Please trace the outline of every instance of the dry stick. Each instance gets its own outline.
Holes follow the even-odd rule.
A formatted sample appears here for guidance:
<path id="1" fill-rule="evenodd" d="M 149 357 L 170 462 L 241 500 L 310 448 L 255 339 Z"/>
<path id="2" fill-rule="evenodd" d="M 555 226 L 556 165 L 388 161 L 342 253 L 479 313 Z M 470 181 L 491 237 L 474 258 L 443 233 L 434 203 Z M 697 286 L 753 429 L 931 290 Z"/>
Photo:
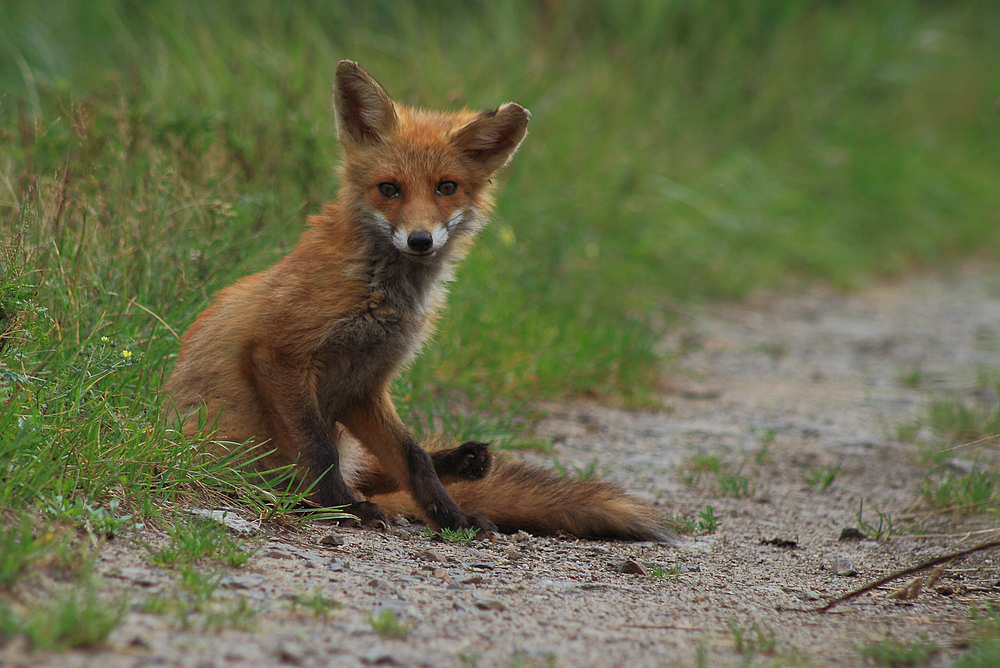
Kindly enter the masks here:
<path id="1" fill-rule="evenodd" d="M 823 606 L 806 610 L 802 612 L 825 612 L 841 603 L 861 595 L 898 578 L 909 576 L 924 570 L 976 552 L 1000 546 L 1000 539 L 984 543 L 969 549 L 945 555 L 922 563 L 904 570 L 895 572 L 874 582 L 835 598 Z"/>

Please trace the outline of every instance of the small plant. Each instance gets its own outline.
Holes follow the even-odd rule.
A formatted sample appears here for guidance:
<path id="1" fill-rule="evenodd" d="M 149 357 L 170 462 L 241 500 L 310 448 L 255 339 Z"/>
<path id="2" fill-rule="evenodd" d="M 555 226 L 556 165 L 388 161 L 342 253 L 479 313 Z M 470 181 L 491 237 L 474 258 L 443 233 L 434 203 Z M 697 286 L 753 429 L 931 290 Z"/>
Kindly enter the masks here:
<path id="1" fill-rule="evenodd" d="M 656 564 L 650 567 L 648 572 L 651 579 L 660 579 L 675 578 L 679 577 L 681 570 L 680 564 L 675 564 L 666 568 L 659 564 Z"/>
<path id="2" fill-rule="evenodd" d="M 863 498 L 859 503 L 859 510 L 856 516 L 856 520 L 860 531 L 870 538 L 877 541 L 890 538 L 893 534 L 893 526 L 891 516 L 876 509 L 875 512 L 878 518 L 878 522 L 877 526 L 864 520 L 863 515 Z"/>
<path id="3" fill-rule="evenodd" d="M 915 389 L 921 386 L 926 380 L 926 375 L 920 367 L 916 367 L 908 371 L 900 372 L 897 376 L 897 381 L 901 386 L 912 389 Z"/>
<path id="4" fill-rule="evenodd" d="M 775 442 L 776 434 L 775 429 L 765 429 L 760 441 L 759 446 L 753 456 L 755 463 L 760 464 L 766 464 L 774 457 L 770 449 Z"/>
<path id="5" fill-rule="evenodd" d="M 443 542 L 465 545 L 469 545 L 473 544 L 480 529 L 471 527 L 461 528 L 454 530 L 445 527 L 441 529 L 440 535 Z"/>
<path id="6" fill-rule="evenodd" d="M 966 476 L 945 475 L 935 482 L 929 477 L 924 480 L 923 499 L 932 508 L 940 511 L 967 514 L 997 509 L 997 475 L 988 471 L 974 470 Z"/>
<path id="7" fill-rule="evenodd" d="M 911 666 L 921 666 L 927 664 L 932 656 L 938 651 L 936 646 L 925 638 L 921 641 L 914 643 L 906 643 L 887 638 L 881 641 L 871 642 L 855 648 L 860 655 L 881 666 L 887 666 L 891 668 L 899 668 Z"/>
<path id="8" fill-rule="evenodd" d="M 302 608 L 310 612 L 312 616 L 318 619 L 324 619 L 329 617 L 337 610 L 341 608 L 343 604 L 331 598 L 325 597 L 318 589 L 310 595 L 294 595 L 290 597 L 291 607 L 293 611 Z"/>
<path id="9" fill-rule="evenodd" d="M 696 453 L 688 458 L 683 464 L 678 465 L 677 470 L 684 483 L 688 485 L 693 485 L 700 481 L 703 474 L 708 473 L 716 474 L 721 470 L 722 466 L 719 456 L 700 453 Z"/>
<path id="10" fill-rule="evenodd" d="M 733 617 L 728 623 L 728 627 L 733 636 L 735 649 L 742 657 L 744 664 L 749 664 L 753 656 L 759 654 L 772 654 L 776 647 L 776 638 L 772 629 L 753 622 L 748 629 L 741 629 Z"/>
<path id="11" fill-rule="evenodd" d="M 230 600 L 219 606 L 213 606 L 205 609 L 203 623 L 204 629 L 221 628 L 237 628 L 249 631 L 255 628 L 258 611 L 245 596 L 241 595 L 234 600 Z"/>
<path id="12" fill-rule="evenodd" d="M 35 562 L 50 552 L 53 534 L 49 533 L 38 538 L 34 537 L 34 530 L 30 518 L 25 514 L 18 522 L 9 526 L 0 528 L 0 588 L 10 588 L 28 569 Z"/>
<path id="13" fill-rule="evenodd" d="M 971 441 L 995 436 L 1000 438 L 1000 409 L 989 411 L 976 410 L 968 407 L 959 399 L 934 401 L 931 405 L 928 412 L 928 421 L 932 429 L 938 433 L 948 436 L 957 441 Z"/>
<path id="14" fill-rule="evenodd" d="M 755 491 L 756 487 L 743 473 L 743 464 L 734 472 L 727 471 L 723 469 L 716 474 L 720 487 L 721 493 L 725 496 L 736 498 L 746 498 L 752 496 Z"/>
<path id="15" fill-rule="evenodd" d="M 600 477 L 597 469 L 599 461 L 595 458 L 583 467 L 572 464 L 572 476 L 580 480 L 596 479 Z M 571 475 L 569 470 L 559 462 L 557 458 L 553 457 L 553 465 L 560 477 L 568 477 Z"/>
<path id="16" fill-rule="evenodd" d="M 377 616 L 369 613 L 367 620 L 369 624 L 380 636 L 388 638 L 404 638 L 408 636 L 412 629 L 412 624 L 401 622 L 391 608 L 386 608 Z"/>
<path id="17" fill-rule="evenodd" d="M 193 563 L 199 560 L 208 559 L 220 561 L 230 567 L 241 567 L 252 557 L 256 550 L 247 548 L 249 541 L 232 538 L 224 526 L 210 520 L 194 517 L 176 519 L 174 526 L 168 530 L 171 542 L 168 546 L 154 550 L 150 548 L 150 559 L 155 563 L 168 567 Z"/>
<path id="18" fill-rule="evenodd" d="M 831 465 L 827 464 L 822 466 L 811 469 L 807 474 L 805 479 L 808 484 L 820 491 L 824 491 L 833 483 L 840 471 L 840 465 Z"/>
<path id="19" fill-rule="evenodd" d="M 720 523 L 714 513 L 713 508 L 707 504 L 705 510 L 699 513 L 699 519 L 697 523 L 697 528 L 700 532 L 707 533 L 713 533 Z"/>
<path id="20" fill-rule="evenodd" d="M 101 645 L 107 637 L 120 623 L 126 611 L 126 602 L 121 600 L 110 603 L 100 599 L 92 584 L 58 594 L 50 601 L 31 601 L 22 612 L 17 612 L 0 600 L 0 636 L 8 637 L 22 633 L 34 648 L 58 650 L 77 647 L 95 647 Z"/>

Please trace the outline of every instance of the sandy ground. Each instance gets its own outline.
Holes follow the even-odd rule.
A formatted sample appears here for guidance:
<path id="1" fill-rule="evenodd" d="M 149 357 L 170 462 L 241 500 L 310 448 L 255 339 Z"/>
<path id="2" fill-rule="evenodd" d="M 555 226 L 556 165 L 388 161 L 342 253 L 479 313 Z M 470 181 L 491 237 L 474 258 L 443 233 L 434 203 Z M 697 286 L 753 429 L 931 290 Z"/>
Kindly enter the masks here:
<path id="1" fill-rule="evenodd" d="M 43 666 L 509 666 L 860 665 L 859 647 L 885 639 L 936 646 L 928 665 L 950 665 L 965 652 L 975 632 L 972 608 L 997 599 L 997 551 L 982 552 L 951 565 L 913 601 L 887 597 L 901 581 L 836 607 L 831 615 L 801 611 L 891 572 L 996 536 L 997 517 L 930 514 L 919 502 L 925 477 L 943 466 L 921 463 L 920 451 L 941 443 L 924 428 L 913 443 L 898 442 L 896 426 L 924 416 L 929 399 L 946 395 L 994 409 L 1000 370 L 1000 279 L 981 274 L 948 279 L 918 278 L 848 297 L 817 290 L 799 296 L 760 297 L 749 304 L 693 311 L 663 345 L 673 360 L 673 386 L 662 412 L 630 412 L 582 402 L 547 405 L 536 434 L 555 440 L 558 459 L 569 470 L 590 468 L 660 506 L 668 517 L 695 519 L 710 505 L 720 524 L 712 533 L 696 532 L 680 547 L 517 536 L 465 546 L 430 540 L 416 527 L 396 526 L 387 533 L 334 528 L 343 545 L 321 545 L 331 527 L 316 526 L 296 534 L 259 533 L 262 547 L 244 568 L 226 571 L 215 597 L 226 610 L 242 597 L 255 611 L 252 630 L 204 628 L 204 619 L 194 615 L 186 628 L 176 616 L 143 612 L 145 602 L 175 591 L 175 574 L 151 566 L 135 543 L 117 539 L 106 546 L 97 565 L 108 589 L 129 597 L 130 611 L 105 648 L 57 654 L 31 653 L 18 641 L 0 649 L 0 666 Z M 695 482 L 685 466 L 697 454 L 716 456 L 745 488 L 742 498 L 724 494 L 717 476 L 707 473 Z M 879 510 L 900 534 L 885 540 L 838 541 L 843 529 L 858 527 L 858 507 L 864 500 L 864 521 L 877 525 Z M 367 620 L 388 608 L 411 627 L 405 638 L 383 638 Z M 318 594 L 343 605 L 328 616 L 316 616 L 299 600 Z M 824 466 L 838 474 L 824 491 L 808 481 Z M 969 464 L 977 451 L 966 447 L 953 455 Z M 920 385 L 909 388 L 902 377 L 920 371 Z M 648 574 L 620 571 L 630 559 Z M 982 451 L 978 464 L 993 464 L 990 451 Z"/>

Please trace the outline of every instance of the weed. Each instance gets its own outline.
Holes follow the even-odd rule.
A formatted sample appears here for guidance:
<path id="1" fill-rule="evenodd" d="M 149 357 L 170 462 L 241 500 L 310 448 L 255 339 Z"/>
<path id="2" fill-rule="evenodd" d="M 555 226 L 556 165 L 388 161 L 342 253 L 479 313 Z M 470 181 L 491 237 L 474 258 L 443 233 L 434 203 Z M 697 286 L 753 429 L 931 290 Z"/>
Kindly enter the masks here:
<path id="1" fill-rule="evenodd" d="M 766 429 L 761 437 L 758 447 L 753 456 L 754 462 L 758 464 L 765 464 L 771 461 L 773 457 L 771 450 L 776 438 L 776 433 L 774 429 Z"/>
<path id="2" fill-rule="evenodd" d="M 805 479 L 807 484 L 821 491 L 825 490 L 833 483 L 840 471 L 840 465 L 832 465 L 826 464 L 819 467 L 814 468 L 807 472 Z"/>
<path id="3" fill-rule="evenodd" d="M 211 520 L 194 516 L 176 518 L 173 527 L 168 530 L 170 545 L 158 549 L 148 548 L 151 561 L 160 565 L 169 567 L 188 564 L 204 559 L 219 561 L 230 567 L 239 567 L 244 565 L 257 550 L 249 547 L 251 541 L 235 538 L 231 536 L 225 526 Z"/>
<path id="4" fill-rule="evenodd" d="M 908 371 L 900 372 L 897 376 L 897 382 L 902 386 L 908 388 L 915 389 L 921 386 L 926 380 L 926 375 L 919 366 Z"/>
<path id="5" fill-rule="evenodd" d="M 863 519 L 863 498 L 859 503 L 859 510 L 856 516 L 859 530 L 868 537 L 876 541 L 890 538 L 893 534 L 893 526 L 891 516 L 876 509 L 874 510 L 878 518 L 878 522 L 877 526 Z"/>
<path id="6" fill-rule="evenodd" d="M 666 568 L 660 564 L 655 564 L 650 567 L 648 572 L 651 579 L 660 579 L 675 578 L 679 577 L 681 570 L 681 564 L 675 564 Z"/>
<path id="7" fill-rule="evenodd" d="M 468 546 L 474 543 L 479 529 L 471 527 L 465 528 L 461 528 L 454 530 L 445 527 L 441 529 L 440 535 L 443 542 L 451 543 L 455 543 Z"/>
<path id="8" fill-rule="evenodd" d="M 855 649 L 859 654 L 878 665 L 893 668 L 898 668 L 910 666 L 921 666 L 927 664 L 938 649 L 935 644 L 930 642 L 925 638 L 919 642 L 909 643 L 894 640 L 888 637 L 883 640 L 870 642 Z"/>
<path id="9" fill-rule="evenodd" d="M 572 476 L 577 479 L 581 480 L 596 479 L 600 477 L 597 469 L 599 461 L 595 458 L 582 467 L 575 464 L 572 465 Z M 570 472 L 558 460 L 557 458 L 553 458 L 553 465 L 557 473 L 562 477 L 570 477 Z"/>
<path id="10" fill-rule="evenodd" d="M 756 489 L 756 485 L 747 477 L 742 473 L 743 469 L 742 463 L 739 468 L 734 472 L 725 469 L 721 470 L 716 474 L 721 493 L 725 496 L 736 498 L 746 498 L 752 496 Z"/>
<path id="11" fill-rule="evenodd" d="M 294 612 L 299 608 L 303 608 L 310 612 L 312 616 L 318 619 L 324 619 L 330 617 L 334 612 L 343 607 L 343 604 L 331 598 L 324 596 L 321 591 L 318 589 L 309 595 L 294 595 L 290 597 L 291 607 Z"/>
<path id="12" fill-rule="evenodd" d="M 8 589 L 23 576 L 31 565 L 50 553 L 53 534 L 47 533 L 38 538 L 35 537 L 33 524 L 29 516 L 23 515 L 17 522 L 5 527 L 0 527 L 0 588 Z"/>
<path id="13" fill-rule="evenodd" d="M 369 614 L 367 620 L 369 624 L 380 636 L 388 638 L 404 638 L 409 635 L 412 629 L 412 624 L 401 622 L 394 611 L 390 608 L 386 608 L 378 615 Z"/>
<path id="14" fill-rule="evenodd" d="M 762 654 L 772 654 L 775 650 L 777 642 L 773 630 L 768 627 L 759 625 L 755 620 L 748 629 L 741 628 L 733 617 L 727 625 L 733 637 L 735 649 L 740 655 L 744 664 L 748 664 L 755 655 Z"/>
<path id="15" fill-rule="evenodd" d="M 706 505 L 705 510 L 699 513 L 699 519 L 697 523 L 698 530 L 703 533 L 712 533 L 721 524 L 715 515 L 713 509 L 710 505 Z"/>
<path id="16" fill-rule="evenodd" d="M 126 602 L 122 600 L 109 602 L 100 598 L 92 584 L 71 590 L 58 593 L 49 601 L 32 601 L 20 611 L 13 610 L 7 602 L 0 599 L 0 635 L 9 636 L 23 633 L 35 649 L 64 649 L 74 647 L 93 647 L 101 645 L 114 628 L 118 626 L 126 612 Z"/>
<path id="17" fill-rule="evenodd" d="M 204 610 L 203 617 L 203 629 L 224 628 L 236 628 L 248 631 L 254 630 L 258 611 L 245 596 L 241 595 L 234 600 L 227 601 L 221 605 L 212 606 Z"/>
<path id="18" fill-rule="evenodd" d="M 945 475 L 934 481 L 929 475 L 924 481 L 923 496 L 926 503 L 935 510 L 965 514 L 995 510 L 998 504 L 997 491 L 998 493 L 997 475 L 988 471 L 975 469 L 966 476 Z"/>
<path id="19" fill-rule="evenodd" d="M 956 399 L 949 400 L 937 400 L 932 402 L 928 410 L 928 421 L 931 428 L 938 433 L 943 434 L 957 441 L 971 441 L 993 436 L 1000 436 L 1000 408 L 992 411 L 980 410 L 968 407 L 965 403 Z"/>
<path id="20" fill-rule="evenodd" d="M 715 455 L 700 453 L 695 453 L 689 457 L 681 464 L 677 466 L 677 470 L 684 483 L 688 485 L 692 485 L 699 482 L 703 474 L 708 473 L 716 474 L 722 469 L 722 463 L 720 458 Z"/>

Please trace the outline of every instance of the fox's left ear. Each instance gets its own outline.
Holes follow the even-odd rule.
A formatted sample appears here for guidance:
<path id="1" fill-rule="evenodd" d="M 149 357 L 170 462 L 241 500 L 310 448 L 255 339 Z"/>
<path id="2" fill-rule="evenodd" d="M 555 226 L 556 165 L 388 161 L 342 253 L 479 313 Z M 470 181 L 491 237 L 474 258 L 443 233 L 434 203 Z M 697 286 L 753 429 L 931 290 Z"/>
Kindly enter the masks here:
<path id="1" fill-rule="evenodd" d="M 530 114 L 526 109 L 514 103 L 506 103 L 496 110 L 484 112 L 456 132 L 453 138 L 453 142 L 457 148 L 492 172 L 506 165 L 524 138 Z"/>

